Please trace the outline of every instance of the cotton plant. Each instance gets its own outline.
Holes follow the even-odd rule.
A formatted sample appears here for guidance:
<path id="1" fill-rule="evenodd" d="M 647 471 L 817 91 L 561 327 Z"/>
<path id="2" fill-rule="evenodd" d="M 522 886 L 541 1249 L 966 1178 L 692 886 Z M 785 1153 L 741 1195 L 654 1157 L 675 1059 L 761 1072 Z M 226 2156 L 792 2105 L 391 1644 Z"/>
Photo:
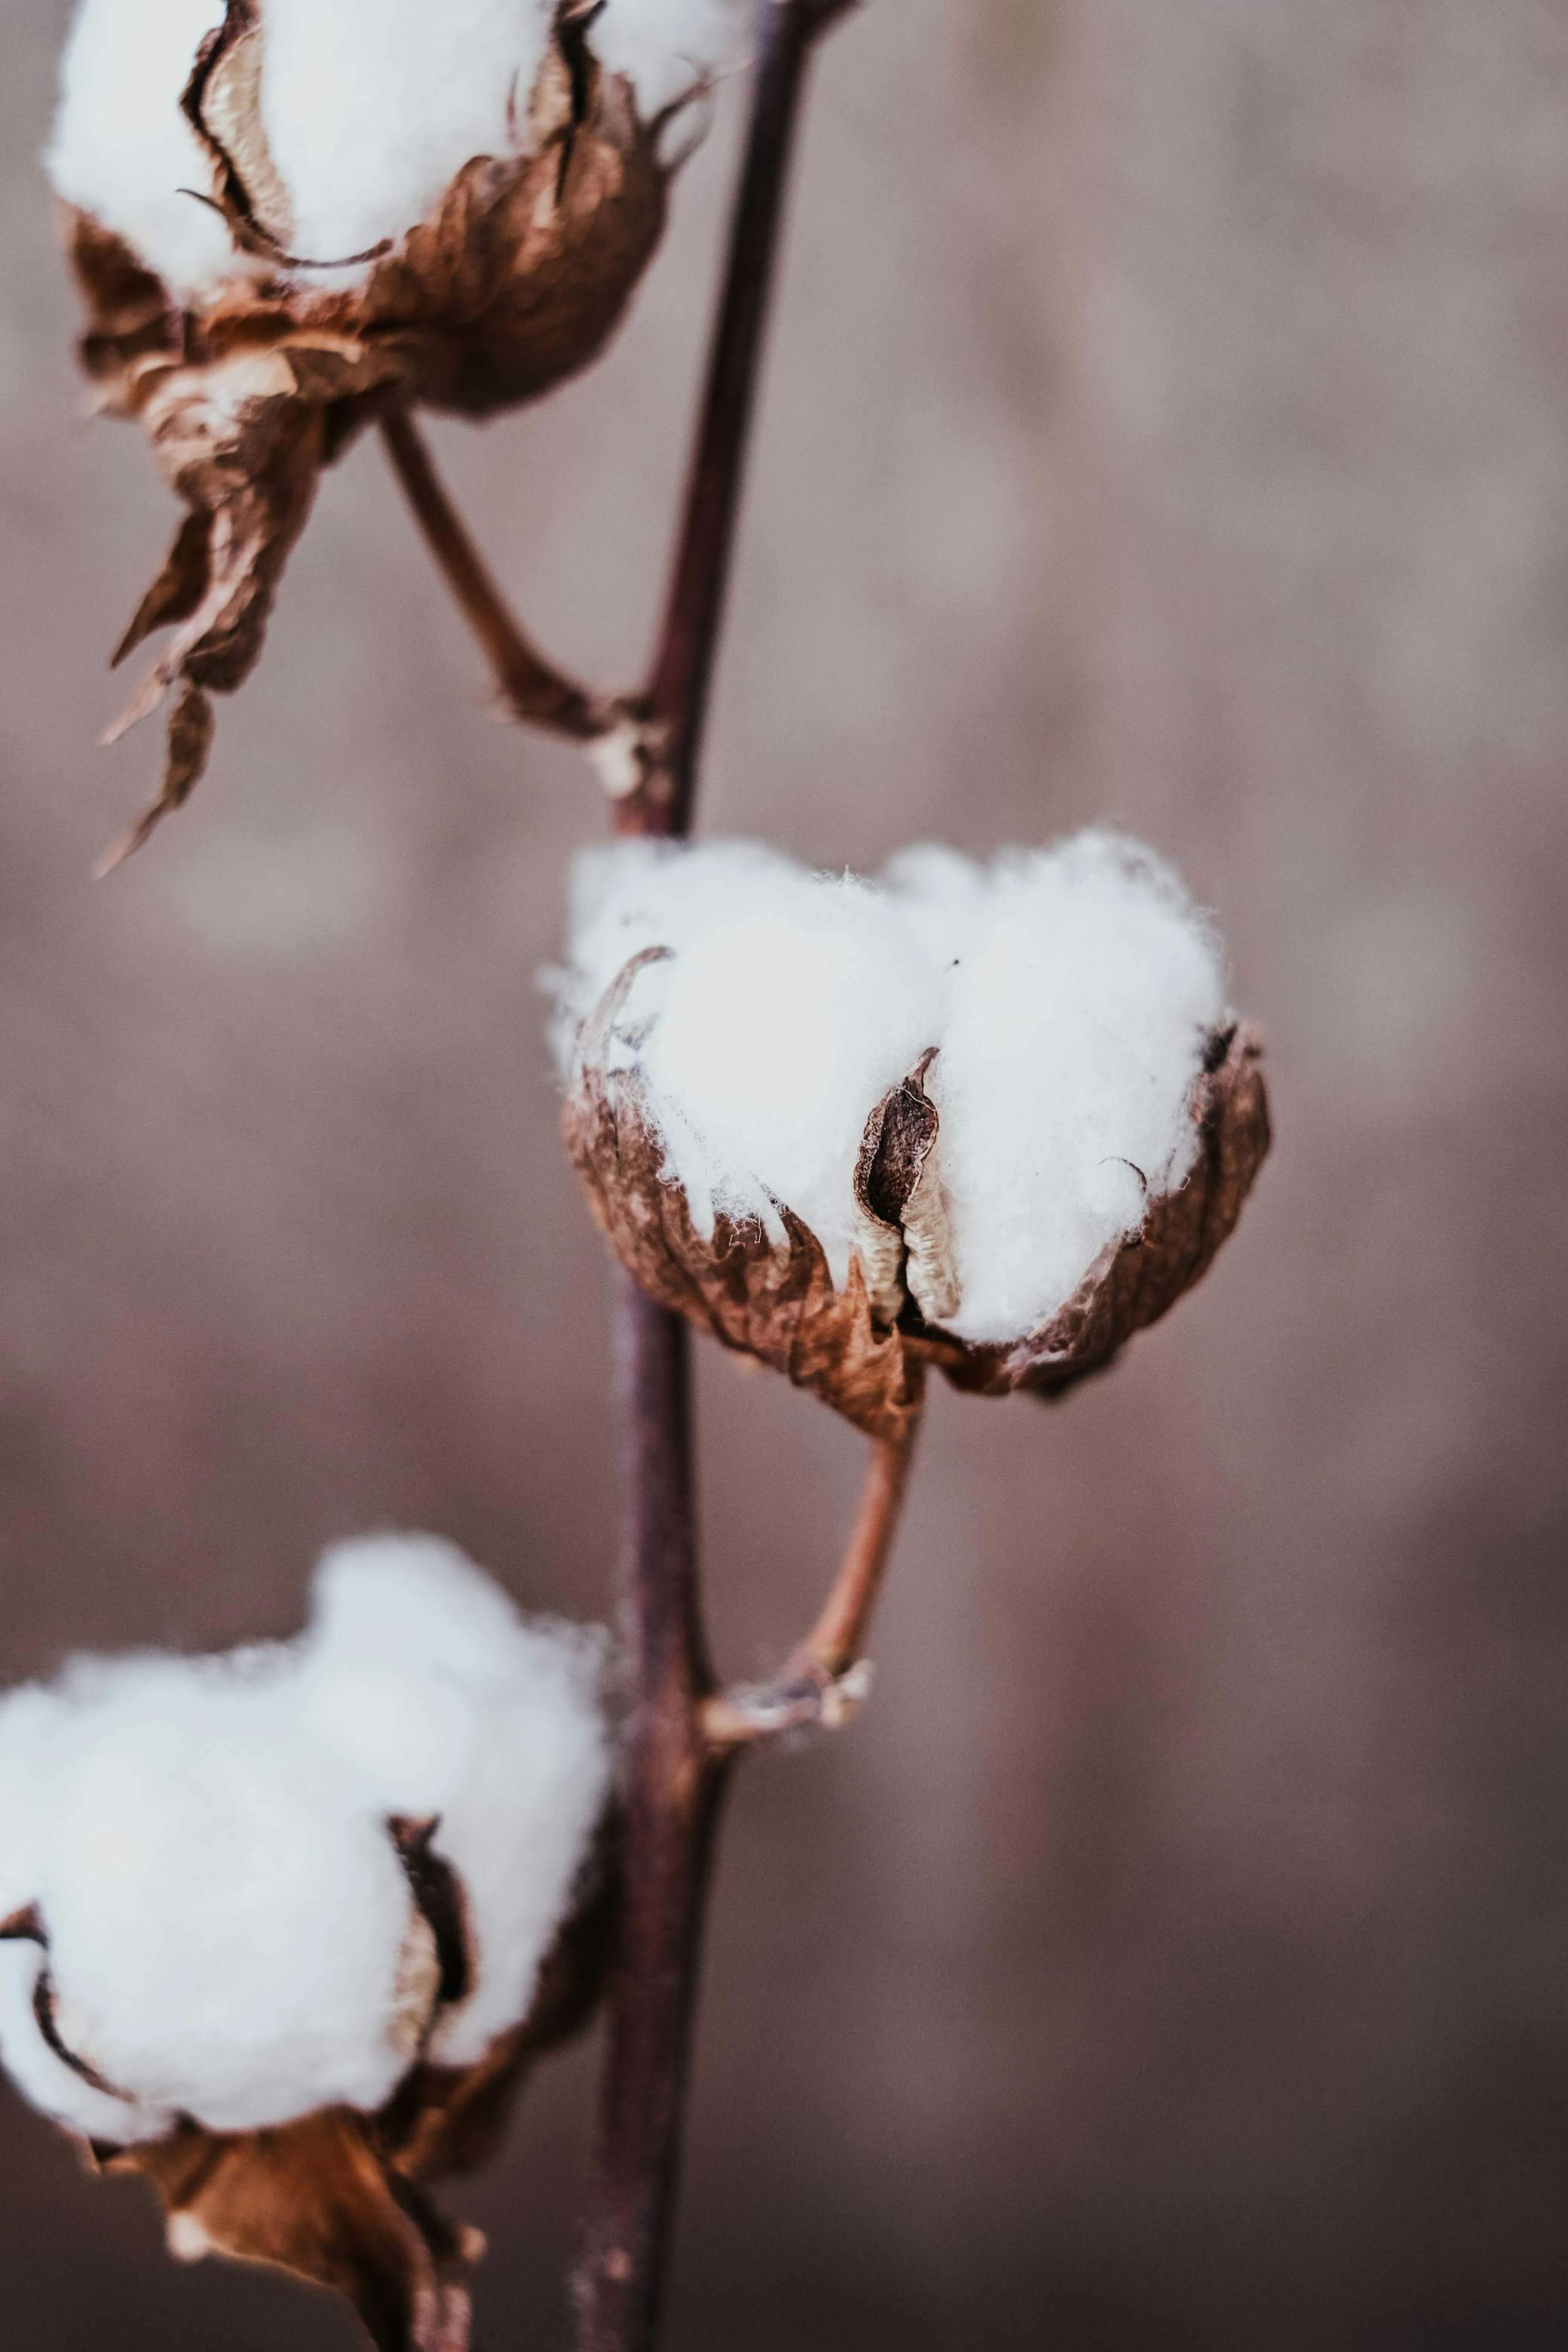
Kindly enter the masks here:
<path id="1" fill-rule="evenodd" d="M 1055 1394 L 1103 1364 L 1197 1280 L 1237 1221 L 1269 1139 L 1258 1034 L 1228 1010 L 1221 944 L 1167 864 L 1128 838 L 1101 830 L 981 864 L 929 845 L 901 853 L 874 879 L 813 872 L 759 845 L 626 842 L 579 860 L 566 960 L 551 977 L 569 1147 L 598 1219 L 626 1267 L 654 1296 L 826 1399 L 874 1437 L 896 1437 L 918 1410 L 928 1364 L 969 1391 Z"/>
<path id="2" fill-rule="evenodd" d="M 222 1659 L 83 1662 L 0 1703 L 0 2051 L 18 2087 L 108 2167 L 147 2176 L 165 2202 L 172 2251 L 273 2261 L 349 2294 L 382 2352 L 469 2352 L 472 2237 L 442 2219 L 424 2184 L 483 2159 L 527 2064 L 587 2013 L 616 1934 L 615 2018 L 575 2297 L 579 2352 L 654 2352 L 676 2178 L 698 1952 L 721 1798 L 739 1754 L 783 1734 L 846 1724 L 869 1691 L 866 1648 L 933 1370 L 972 1393 L 1057 1395 L 1103 1366 L 1198 1280 L 1236 1225 L 1270 1140 L 1258 1032 L 1234 1013 L 1216 929 L 1160 856 L 1105 830 L 976 859 L 926 845 L 867 877 L 808 870 L 765 844 L 688 840 L 794 136 L 810 58 L 847 0 L 79 0 L 48 159 L 89 320 L 80 353 L 102 407 L 139 421 L 188 514 L 120 650 L 173 629 L 127 719 L 171 702 L 163 788 L 122 848 L 187 796 L 208 758 L 213 695 L 242 682 L 322 470 L 373 421 L 511 714 L 579 740 L 610 795 L 616 845 L 581 857 L 551 993 L 567 1149 L 622 1267 L 616 1311 L 628 1506 L 618 1573 L 614 1790 L 599 1635 L 520 1616 L 477 1570 L 429 1538 L 386 1538 L 328 1555 L 304 1634 Z M 608 339 L 662 233 L 671 182 L 729 66 L 754 47 L 757 81 L 663 633 L 640 692 L 590 691 L 551 667 L 517 625 L 437 478 L 413 420 L 420 406 L 480 418 L 535 397 L 586 363 Z M 686 1325 L 783 1371 L 870 1438 L 861 1510 L 819 1618 L 773 1678 L 725 1686 L 710 1664 L 696 1550 Z"/>
<path id="3" fill-rule="evenodd" d="M 163 789 L 118 854 L 132 848 L 199 781 L 211 750 L 214 692 L 233 691 L 254 667 L 283 566 L 308 518 L 321 473 L 372 419 L 413 403 L 479 418 L 541 395 L 598 355 L 661 238 L 673 174 L 701 132 L 703 93 L 744 51 L 750 11 L 740 0 L 78 0 L 47 160 L 88 321 L 79 352 L 100 409 L 141 423 L 163 476 L 189 512 L 114 656 L 118 662 L 163 627 L 174 632 L 112 737 L 172 698 Z"/>
<path id="4" fill-rule="evenodd" d="M 336 1547 L 320 1564 L 309 1628 L 296 1640 L 203 1659 L 150 1654 L 73 1661 L 55 1682 L 0 1699 L 0 2058 L 26 2099 L 87 2146 L 99 2166 L 143 2173 L 165 2199 L 171 2249 L 187 2260 L 210 2251 L 277 2262 L 347 2293 L 386 2352 L 416 2340 L 444 2341 L 432 2311 L 465 2327 L 471 2238 L 444 2222 L 420 2185 L 483 2154 L 529 2063 L 578 2023 L 595 1997 L 609 1890 L 603 1852 L 611 1790 L 601 1633 L 520 1613 L 498 1587 L 451 1547 L 425 1537 L 384 1537 Z"/>

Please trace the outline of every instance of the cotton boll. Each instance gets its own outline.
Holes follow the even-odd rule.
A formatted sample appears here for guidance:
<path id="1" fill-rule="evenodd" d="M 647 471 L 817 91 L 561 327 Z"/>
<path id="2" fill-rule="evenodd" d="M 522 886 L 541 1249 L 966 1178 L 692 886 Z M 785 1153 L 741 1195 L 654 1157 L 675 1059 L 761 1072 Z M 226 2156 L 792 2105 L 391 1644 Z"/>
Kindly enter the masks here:
<path id="1" fill-rule="evenodd" d="M 595 53 L 606 71 L 626 75 L 632 86 L 640 115 L 650 121 L 720 72 L 733 68 L 743 58 L 755 12 L 747 0 L 609 0 L 591 27 L 590 39 Z"/>
<path id="2" fill-rule="evenodd" d="M 971 1393 L 1058 1392 L 1102 1366 L 1198 1280 L 1236 1223 L 1269 1144 L 1268 1110 L 1257 1029 L 1226 1016 L 1221 951 L 1173 875 L 1150 853 L 1112 835 L 1091 832 L 1046 851 L 1004 853 L 985 867 L 932 845 L 900 853 L 875 885 L 816 876 L 745 844 L 614 853 L 576 877 L 570 963 L 552 977 L 566 1090 L 563 1133 L 599 1223 L 626 1267 L 650 1296 L 824 1399 L 879 1442 L 903 1443 L 929 1364 Z"/>
<path id="3" fill-rule="evenodd" d="M 528 1620 L 462 1555 L 431 1538 L 390 1537 L 337 1548 L 322 1563 L 311 1626 L 301 1639 L 205 1660 L 150 1655 L 74 1662 L 53 1689 L 20 1691 L 0 1704 L 0 1878 L 9 1914 L 29 1912 L 44 1944 L 0 1945 L 0 2042 L 14 2078 L 46 2111 L 105 2139 L 154 2137 L 176 2113 L 219 2132 L 248 2132 L 336 2105 L 378 2112 L 407 2072 L 435 2021 L 437 1946 L 393 1833 L 394 1817 L 438 1822 L 436 1852 L 456 1871 L 473 1943 L 473 1991 L 443 2025 L 443 2054 L 465 2063 L 525 2016 L 541 1966 L 569 1908 L 610 1789 L 608 1741 L 601 1700 L 603 1637 L 574 1627 Z M 47 1964 L 58 2039 L 130 2104 L 84 2082 L 46 2042 L 27 2004 Z"/>
<path id="4" fill-rule="evenodd" d="M 225 221 L 184 190 L 208 191 L 212 171 L 206 153 L 181 110 L 180 100 L 201 41 L 223 16 L 221 0 L 81 0 L 63 57 L 59 106 L 45 162 L 57 193 L 119 236 L 183 298 L 208 296 L 226 279 L 247 274 L 252 267 L 237 253 Z"/>
<path id="5" fill-rule="evenodd" d="M 476 156 L 508 156 L 527 135 L 529 99 L 551 37 L 552 0 L 266 0 L 262 117 L 272 161 L 291 204 L 290 249 L 310 259 L 327 261 L 359 254 L 384 240 L 400 238 L 430 213 L 452 180 Z"/>
<path id="6" fill-rule="evenodd" d="M 1147 1202 L 1175 1188 L 1188 1173 L 1194 1139 L 1186 1108 L 1207 1035 L 1224 1013 L 1223 968 L 1216 946 L 1167 870 L 1113 836 L 1088 835 L 1053 853 L 1019 860 L 998 870 L 982 940 L 954 976 L 950 1019 L 929 1085 L 942 1121 L 938 1157 L 963 1297 L 947 1328 L 972 1344 L 1004 1344 L 1045 1325 L 1110 1244 L 1140 1225 Z"/>

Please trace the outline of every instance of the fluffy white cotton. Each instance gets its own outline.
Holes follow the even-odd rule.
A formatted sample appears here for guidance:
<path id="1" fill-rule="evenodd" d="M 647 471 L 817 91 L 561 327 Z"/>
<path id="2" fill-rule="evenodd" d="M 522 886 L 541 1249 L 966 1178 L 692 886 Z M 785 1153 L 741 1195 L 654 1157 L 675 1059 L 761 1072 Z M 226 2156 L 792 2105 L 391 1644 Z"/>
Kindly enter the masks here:
<path id="1" fill-rule="evenodd" d="M 1177 1188 L 1191 1171 L 1197 1139 L 1186 1109 L 1206 1037 L 1225 1013 L 1223 966 L 1216 942 L 1165 866 L 1111 836 L 1089 834 L 1055 850 L 998 861 L 982 910 L 946 877 L 907 865 L 896 877 L 912 914 L 943 925 L 954 949 L 946 1022 L 928 1085 L 941 1118 L 939 1164 L 963 1295 L 949 1328 L 972 1343 L 1005 1343 L 1043 1327 L 1107 1247 L 1141 1225 L 1148 1202 Z"/>
<path id="2" fill-rule="evenodd" d="M 314 262 L 337 261 L 405 235 L 432 210 L 454 177 L 473 157 L 509 155 L 526 141 L 530 97 L 550 39 L 553 0 L 264 0 L 263 122 L 273 162 L 291 201 L 290 249 Z"/>
<path id="3" fill-rule="evenodd" d="M 869 1113 L 930 1047 L 939 1049 L 928 1082 L 942 1121 L 933 1163 L 944 1192 L 961 1300 L 946 1327 L 971 1343 L 1006 1344 L 1040 1328 L 1109 1246 L 1142 1223 L 1146 1203 L 1184 1181 L 1196 1144 L 1188 1108 L 1207 1035 L 1225 1013 L 1223 963 L 1217 943 L 1167 867 L 1115 835 L 1089 833 L 1042 852 L 1005 854 L 987 867 L 931 845 L 900 854 L 877 883 L 809 874 L 772 852 L 736 843 L 689 849 L 631 843 L 583 860 L 574 886 L 570 964 L 552 977 L 560 1040 L 569 1041 L 629 957 L 652 945 L 673 950 L 642 975 L 616 1022 L 610 1061 L 637 1069 L 666 1148 L 666 1174 L 688 1192 L 700 1228 L 716 1209 L 776 1227 L 778 1203 L 814 1230 L 840 1284 L 856 1238 L 853 1170 Z"/>
<path id="4" fill-rule="evenodd" d="M 405 234 L 432 212 L 452 180 L 471 159 L 527 150 L 531 96 L 552 35 L 553 0 L 264 0 L 260 116 L 273 167 L 289 205 L 286 247 L 303 262 L 334 266 Z M 182 299 L 209 299 L 228 279 L 256 276 L 258 265 L 237 251 L 221 217 L 186 191 L 213 194 L 212 162 L 181 111 L 180 100 L 204 37 L 224 19 L 223 0 L 81 0 L 64 54 L 59 103 L 47 161 L 57 191 L 124 238 Z M 723 68 L 744 45 L 745 0 L 609 0 L 588 37 L 607 69 L 628 75 L 644 115 L 655 115 Z M 328 271 L 328 284 L 361 274 L 364 264 Z"/>
<path id="5" fill-rule="evenodd" d="M 624 74 L 633 86 L 640 116 L 647 121 L 744 60 L 755 18 L 753 0 L 607 0 L 602 15 L 593 23 L 590 44 L 605 70 Z"/>
<path id="6" fill-rule="evenodd" d="M 46 162 L 57 193 L 121 236 L 180 295 L 196 299 L 247 268 L 221 217 L 181 190 L 210 191 L 211 163 L 180 110 L 180 98 L 202 39 L 224 16 L 220 0 L 81 0 L 64 51 L 59 104 Z"/>
<path id="7" fill-rule="evenodd" d="M 714 1212 L 767 1222 L 782 1236 L 775 1202 L 799 1215 L 819 1239 L 837 1283 L 846 1280 L 856 1225 L 852 1181 L 869 1108 L 907 1073 L 942 1016 L 941 976 L 895 906 L 870 886 L 849 877 L 816 877 L 748 844 L 652 854 L 635 845 L 595 855 L 579 887 L 584 908 L 593 908 L 573 959 L 584 1003 L 609 983 L 629 956 L 649 943 L 673 947 L 674 959 L 647 970 L 627 1007 L 628 1021 L 652 1017 L 637 1061 L 657 1104 L 670 1177 L 687 1192 L 699 1231 L 710 1231 Z"/>
<path id="8" fill-rule="evenodd" d="M 608 1786 L 596 1638 L 575 1628 L 527 1621 L 461 1557 L 429 1540 L 389 1538 L 342 1549 L 322 1563 L 313 1624 L 300 1641 L 205 1661 L 149 1655 L 74 1664 L 50 1691 L 23 1690 L 0 1702 L 0 1882 L 7 1914 L 35 1906 L 47 1942 L 0 1945 L 0 2053 L 26 2095 L 77 2130 L 119 2142 L 157 2136 L 178 2113 L 221 2131 L 261 2127 L 332 2103 L 379 2108 L 410 2065 L 429 2014 L 430 1950 L 388 1818 L 441 1816 L 433 1846 L 464 1877 L 475 1934 L 476 1990 L 442 2030 L 439 2056 L 465 2060 L 526 2012 L 541 1961 L 565 1912 Z M 124 2098 L 87 2083 L 49 2047 L 34 2011 L 40 1971 L 47 1969 L 59 2041 Z"/>
<path id="9" fill-rule="evenodd" d="M 381 1808 L 417 1817 L 440 1816 L 434 1849 L 458 1871 L 466 1894 L 477 1965 L 473 1992 L 441 2022 L 430 2052 L 438 2062 L 462 2065 L 479 2058 L 495 2036 L 528 2013 L 542 1961 L 564 1916 L 609 1792 L 610 1754 L 600 1695 L 605 1645 L 599 1629 L 521 1617 L 496 1586 L 452 1548 L 428 1538 L 388 1537 L 340 1547 L 327 1555 L 319 1573 L 315 1615 L 304 1643 L 304 1704 L 317 1734 L 354 1764 Z"/>

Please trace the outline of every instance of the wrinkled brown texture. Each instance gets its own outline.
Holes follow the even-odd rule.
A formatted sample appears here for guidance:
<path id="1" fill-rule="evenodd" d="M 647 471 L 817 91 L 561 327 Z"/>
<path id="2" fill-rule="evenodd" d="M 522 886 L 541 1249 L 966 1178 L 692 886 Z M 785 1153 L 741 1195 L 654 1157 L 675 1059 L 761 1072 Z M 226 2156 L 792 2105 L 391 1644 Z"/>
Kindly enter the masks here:
<path id="1" fill-rule="evenodd" d="M 184 310 L 120 239 L 81 212 L 68 212 L 68 251 L 89 318 L 79 354 L 103 409 L 142 423 L 165 478 L 191 511 L 118 650 L 117 661 L 162 626 L 177 629 L 110 739 L 150 714 L 178 684 L 161 793 L 103 864 L 117 865 L 187 797 L 205 768 L 213 735 L 208 693 L 237 688 L 258 659 L 278 581 L 310 512 L 320 474 L 387 399 L 407 399 L 479 416 L 533 398 L 590 362 L 603 348 L 664 230 L 668 174 L 657 153 L 661 125 L 639 122 L 626 82 L 600 73 L 569 26 L 560 31 L 532 94 L 525 156 L 474 158 L 457 176 L 435 213 L 384 257 L 292 257 L 258 107 L 263 21 L 251 0 L 232 0 L 225 24 L 205 41 L 185 94 L 186 111 L 213 158 L 216 203 L 250 267 L 200 314 Z M 375 261 L 363 281 L 347 289 L 312 284 L 310 271 L 346 259 Z"/>
<path id="2" fill-rule="evenodd" d="M 710 1239 L 696 1233 L 683 1192 L 662 1174 L 666 1152 L 635 1074 L 608 1067 L 617 1025 L 639 973 L 668 951 L 653 948 L 631 960 L 583 1029 L 563 1113 L 563 1137 L 598 1222 L 624 1265 L 649 1294 L 827 1402 L 872 1436 L 896 1436 L 921 1403 L 922 1364 L 935 1363 L 960 1390 L 994 1398 L 1024 1390 L 1052 1397 L 1109 1364 L 1131 1338 L 1163 1317 L 1202 1276 L 1237 1223 L 1271 1139 L 1258 1029 L 1235 1021 L 1211 1036 L 1188 1108 L 1200 1139 L 1194 1171 L 1179 1189 L 1152 1202 L 1140 1233 L 1108 1249 L 1047 1326 L 1009 1347 L 973 1347 L 938 1327 L 934 1312 L 957 1313 L 960 1293 L 944 1228 L 940 1176 L 940 1117 L 923 1084 L 937 1055 L 933 1049 L 869 1115 L 854 1178 L 861 1229 L 844 1290 L 836 1290 L 819 1242 L 795 1215 L 781 1209 L 790 1245 L 777 1249 L 763 1228 L 719 1216 Z"/>
<path id="3" fill-rule="evenodd" d="M 605 1050 L 638 972 L 666 951 L 653 949 L 631 960 L 586 1025 L 563 1116 L 563 1133 L 597 1220 L 622 1263 L 650 1296 L 702 1326 L 732 1349 L 756 1357 L 834 1406 L 869 1435 L 896 1438 L 920 1408 L 922 1377 L 893 1328 L 877 1319 L 859 1261 L 852 1258 L 847 1283 L 838 1291 L 816 1238 L 787 1209 L 780 1212 L 788 1246 L 777 1247 L 762 1226 L 719 1216 L 711 1237 L 696 1233 L 683 1192 L 663 1179 L 664 1144 L 645 1115 L 636 1077 L 605 1070 Z"/>

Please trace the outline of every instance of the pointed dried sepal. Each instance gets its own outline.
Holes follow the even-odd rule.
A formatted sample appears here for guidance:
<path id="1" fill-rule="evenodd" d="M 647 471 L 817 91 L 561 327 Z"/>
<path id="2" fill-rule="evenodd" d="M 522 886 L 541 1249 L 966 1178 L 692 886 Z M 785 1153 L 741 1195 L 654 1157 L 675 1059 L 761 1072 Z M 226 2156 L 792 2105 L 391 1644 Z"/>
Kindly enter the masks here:
<path id="1" fill-rule="evenodd" d="M 938 1298 L 952 1297 L 951 1262 L 942 1244 L 940 1202 L 932 1203 L 919 1235 L 924 1264 L 917 1255 L 915 1224 L 905 1215 L 910 1241 L 910 1285 L 916 1300 L 904 1320 L 912 1346 L 963 1391 L 994 1397 L 1026 1389 L 1049 1398 L 1109 1364 L 1133 1334 L 1157 1321 L 1201 1278 L 1236 1224 L 1269 1147 L 1270 1134 L 1260 1032 L 1251 1024 L 1234 1024 L 1211 1037 L 1190 1110 L 1198 1132 L 1198 1154 L 1191 1173 L 1179 1188 L 1152 1202 L 1141 1231 L 1104 1253 L 1070 1298 L 1041 1330 L 1006 1347 L 971 1347 L 937 1328 Z"/>
<path id="2" fill-rule="evenodd" d="M 344 2295 L 356 2310 L 378 2352 L 466 2352 L 470 2340 L 469 2263 L 473 2248 L 394 2167 L 379 2145 L 376 2122 L 338 2107 L 274 2129 L 237 2136 L 212 2135 L 191 2124 L 156 2145 L 117 2151 L 101 2161 L 107 2172 L 140 2174 L 150 2181 L 165 2207 L 170 2251 L 184 2261 L 213 2254 L 272 2266 Z"/>
<path id="3" fill-rule="evenodd" d="M 919 1411 L 922 1375 L 891 1321 L 879 1317 L 860 1256 L 852 1257 L 847 1285 L 837 1290 L 821 1245 L 794 1214 L 781 1210 L 782 1243 L 758 1223 L 739 1223 L 720 1213 L 708 1235 L 697 1230 L 685 1194 L 664 1176 L 665 1149 L 635 1075 L 616 1070 L 608 1041 L 639 972 L 664 952 L 655 949 L 631 960 L 585 1025 L 563 1111 L 563 1136 L 597 1220 L 619 1259 L 649 1295 L 705 1328 L 730 1349 L 759 1359 L 829 1403 L 873 1437 L 897 1438 Z"/>
<path id="4" fill-rule="evenodd" d="M 299 256 L 289 251 L 289 201 L 267 144 L 260 101 L 265 11 L 255 0 L 230 0 L 224 23 L 204 40 L 184 95 L 186 115 L 211 159 L 213 193 L 191 192 L 223 214 L 237 245 L 237 274 L 207 308 L 184 309 L 126 245 L 86 214 L 67 208 L 67 248 L 88 315 L 79 354 L 104 411 L 140 421 L 189 517 L 126 635 L 117 659 L 165 625 L 177 632 L 109 740 L 113 740 L 181 687 L 160 794 L 104 865 L 119 864 L 190 793 L 207 761 L 212 714 L 199 695 L 235 690 L 258 658 L 273 596 L 288 557 L 310 514 L 319 474 L 391 397 L 483 415 L 535 397 L 592 362 L 608 340 L 664 231 L 671 165 L 659 155 L 659 125 L 639 120 L 626 82 L 598 68 L 572 11 L 563 11 L 518 132 L 525 152 L 474 159 L 456 176 L 432 215 L 395 246 L 355 256 Z M 352 262 L 373 265 L 353 284 L 325 283 L 311 273 Z"/>

